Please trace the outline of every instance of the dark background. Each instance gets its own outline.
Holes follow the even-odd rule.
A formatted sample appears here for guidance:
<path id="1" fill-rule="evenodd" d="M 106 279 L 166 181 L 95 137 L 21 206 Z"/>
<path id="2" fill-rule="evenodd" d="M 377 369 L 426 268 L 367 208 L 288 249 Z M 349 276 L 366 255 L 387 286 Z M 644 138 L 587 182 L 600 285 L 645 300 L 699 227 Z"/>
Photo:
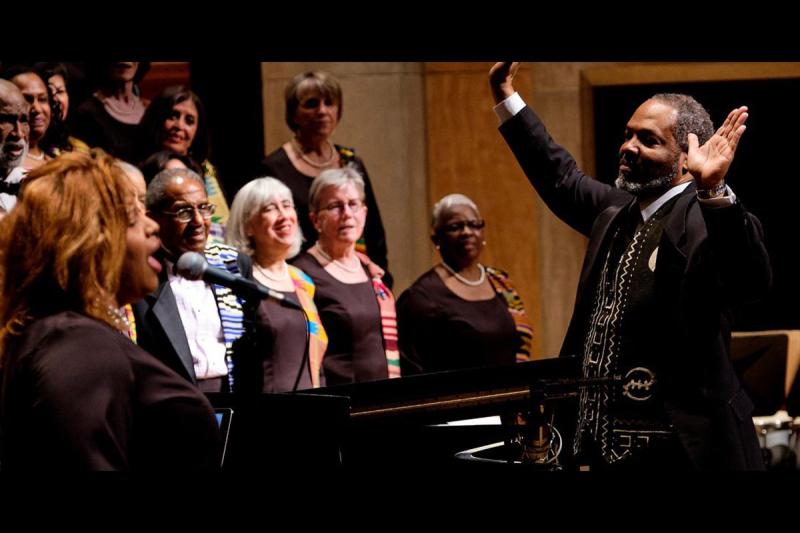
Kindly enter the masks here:
<path id="1" fill-rule="evenodd" d="M 800 182 L 794 157 L 800 153 L 794 134 L 800 121 L 800 108 L 793 103 L 800 92 L 800 79 L 654 84 L 630 86 L 598 87 L 593 88 L 594 103 L 596 163 L 597 178 L 612 184 L 617 174 L 618 154 L 627 121 L 641 103 L 656 93 L 673 92 L 690 94 L 707 108 L 716 127 L 720 126 L 729 112 L 736 107 L 746 105 L 749 109 L 747 127 L 727 177 L 727 182 L 747 209 L 758 217 L 763 224 L 766 244 L 772 263 L 774 277 L 772 290 L 764 301 L 738 310 L 734 329 L 741 331 L 771 329 L 800 329 L 800 278 L 796 273 L 795 252 L 798 245 L 798 214 L 800 210 Z"/>

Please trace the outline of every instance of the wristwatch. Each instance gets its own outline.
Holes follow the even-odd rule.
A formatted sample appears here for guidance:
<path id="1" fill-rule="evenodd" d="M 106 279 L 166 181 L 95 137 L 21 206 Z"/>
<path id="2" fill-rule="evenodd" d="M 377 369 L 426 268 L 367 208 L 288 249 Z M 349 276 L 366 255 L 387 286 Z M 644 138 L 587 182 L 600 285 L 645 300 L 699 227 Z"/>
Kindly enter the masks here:
<path id="1" fill-rule="evenodd" d="M 725 182 L 723 179 L 720 183 L 710 189 L 697 189 L 698 198 L 703 199 L 710 199 L 717 198 L 723 196 L 725 192 L 727 187 Z"/>

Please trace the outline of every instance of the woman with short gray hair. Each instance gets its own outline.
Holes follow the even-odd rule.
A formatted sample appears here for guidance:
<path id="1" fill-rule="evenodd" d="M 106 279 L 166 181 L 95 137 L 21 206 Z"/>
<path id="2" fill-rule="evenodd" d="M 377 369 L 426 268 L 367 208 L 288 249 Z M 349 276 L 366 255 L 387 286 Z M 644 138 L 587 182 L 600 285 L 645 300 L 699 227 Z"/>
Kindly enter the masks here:
<path id="1" fill-rule="evenodd" d="M 275 178 L 263 177 L 251 181 L 241 188 L 234 198 L 227 227 L 227 242 L 252 258 L 254 279 L 259 283 L 282 294 L 288 299 L 299 301 L 307 318 L 299 311 L 280 306 L 273 300 L 264 300 L 246 310 L 246 333 L 237 343 L 234 350 L 237 374 L 235 378 L 240 390 L 251 392 L 285 392 L 321 386 L 321 365 L 327 343 L 327 337 L 313 300 L 315 288 L 313 281 L 301 269 L 287 264 L 286 260 L 299 252 L 302 240 L 290 189 Z M 305 346 L 307 332 L 309 336 L 308 354 Z"/>
<path id="2" fill-rule="evenodd" d="M 433 208 L 431 237 L 443 260 L 420 277 L 399 297 L 397 307 L 402 371 L 403 375 L 527 361 L 530 357 L 532 330 L 521 299 L 506 272 L 478 262 L 486 243 L 483 231 L 485 223 L 476 204 L 464 194 L 451 194 L 441 199 Z"/>
<path id="3" fill-rule="evenodd" d="M 310 218 L 318 237 L 315 244 L 293 262 L 313 279 L 317 288 L 315 299 L 322 321 L 329 336 L 329 345 L 323 365 L 328 386 L 332 385 L 399 377 L 399 355 L 397 349 L 396 319 L 393 296 L 382 280 L 384 271 L 366 255 L 356 250 L 356 244 L 364 230 L 368 213 L 365 203 L 365 184 L 358 172 L 350 168 L 325 170 L 311 183 L 309 203 L 311 209 Z"/>

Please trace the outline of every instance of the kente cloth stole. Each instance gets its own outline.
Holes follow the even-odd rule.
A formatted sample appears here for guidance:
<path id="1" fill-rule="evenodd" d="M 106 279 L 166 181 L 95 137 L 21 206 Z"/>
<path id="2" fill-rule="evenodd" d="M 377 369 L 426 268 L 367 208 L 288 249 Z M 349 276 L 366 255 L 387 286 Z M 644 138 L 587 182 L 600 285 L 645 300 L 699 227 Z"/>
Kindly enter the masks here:
<path id="1" fill-rule="evenodd" d="M 225 358 L 228 371 L 229 392 L 234 392 L 233 353 L 233 342 L 241 337 L 244 331 L 243 321 L 244 317 L 242 302 L 231 289 L 217 284 L 212 284 L 217 303 L 222 326 L 224 343 L 226 347 L 226 353 Z M 205 255 L 209 265 L 214 268 L 224 269 L 235 275 L 241 275 L 237 261 L 238 251 L 234 248 L 227 245 L 211 244 L 205 248 Z"/>
<path id="2" fill-rule="evenodd" d="M 490 281 L 495 291 L 501 295 L 515 324 L 516 329 L 519 335 L 521 343 L 516 355 L 516 362 L 524 362 L 531 360 L 531 348 L 533 333 L 533 328 L 528 318 L 521 298 L 511 281 L 507 273 L 501 270 L 490 267 L 485 267 Z"/>
<path id="3" fill-rule="evenodd" d="M 296 290 L 297 297 L 307 316 L 307 327 L 309 334 L 309 362 L 312 384 L 313 388 L 318 388 L 320 384 L 320 377 L 322 362 L 328 342 L 328 338 L 313 300 L 315 292 L 315 285 L 309 276 L 296 267 L 289 265 L 288 270 Z"/>
<path id="4" fill-rule="evenodd" d="M 398 341 L 397 319 L 394 296 L 381 279 L 384 273 L 383 269 L 371 261 L 368 256 L 357 251 L 356 254 L 369 272 L 372 284 L 380 310 L 383 342 L 387 361 L 389 379 L 401 377 Z"/>

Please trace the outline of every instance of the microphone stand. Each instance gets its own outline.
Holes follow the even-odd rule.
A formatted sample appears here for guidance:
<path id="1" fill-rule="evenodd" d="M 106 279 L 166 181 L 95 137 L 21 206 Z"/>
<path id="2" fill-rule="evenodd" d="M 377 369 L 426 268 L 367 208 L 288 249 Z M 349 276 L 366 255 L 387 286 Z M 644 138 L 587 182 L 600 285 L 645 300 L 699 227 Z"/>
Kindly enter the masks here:
<path id="1" fill-rule="evenodd" d="M 311 372 L 309 356 L 310 344 L 310 327 L 308 315 L 301 305 L 300 310 L 302 311 L 305 323 L 305 327 L 306 331 L 303 358 L 299 368 L 295 382 L 291 392 L 296 392 L 303 373 L 308 365 L 309 375 Z"/>
<path id="2" fill-rule="evenodd" d="M 513 429 L 515 434 L 506 444 L 519 448 L 519 460 L 523 463 L 536 465 L 551 470 L 562 470 L 558 460 L 563 444 L 561 435 L 553 423 L 555 412 L 546 409 L 546 402 L 577 396 L 579 389 L 612 386 L 622 381 L 622 376 L 615 375 L 606 377 L 584 378 L 571 378 L 544 380 L 539 380 L 530 386 L 530 408 L 523 412 L 517 414 Z"/>

